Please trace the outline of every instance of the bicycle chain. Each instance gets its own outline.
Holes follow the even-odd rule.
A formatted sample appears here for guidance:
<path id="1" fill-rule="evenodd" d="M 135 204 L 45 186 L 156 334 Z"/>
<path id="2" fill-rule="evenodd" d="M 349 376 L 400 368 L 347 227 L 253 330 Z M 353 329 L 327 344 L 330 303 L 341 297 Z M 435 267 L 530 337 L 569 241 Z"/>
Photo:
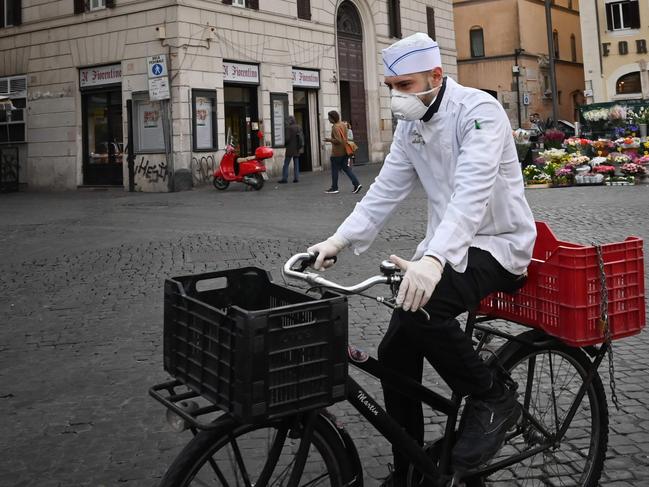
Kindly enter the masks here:
<path id="1" fill-rule="evenodd" d="M 607 353 L 608 357 L 611 395 L 612 401 L 619 412 L 620 407 L 616 391 L 615 374 L 612 341 L 608 312 L 608 292 L 602 252 L 600 245 L 594 245 L 597 253 L 599 269 L 600 287 L 600 318 L 599 322 L 600 330 L 604 330 L 604 343 L 608 346 Z"/>

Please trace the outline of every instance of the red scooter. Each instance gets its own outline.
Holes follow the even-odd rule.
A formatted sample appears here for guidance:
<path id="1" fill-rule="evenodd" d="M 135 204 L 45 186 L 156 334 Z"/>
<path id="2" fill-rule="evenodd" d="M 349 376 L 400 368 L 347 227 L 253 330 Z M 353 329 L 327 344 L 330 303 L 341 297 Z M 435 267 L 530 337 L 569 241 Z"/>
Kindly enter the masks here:
<path id="1" fill-rule="evenodd" d="M 246 157 L 237 157 L 237 152 L 231 141 L 227 144 L 225 153 L 222 158 L 219 166 L 214 172 L 213 186 L 219 190 L 226 190 L 231 182 L 241 182 L 248 185 L 256 190 L 261 190 L 268 177 L 264 160 L 273 157 L 273 152 L 272 148 L 264 146 L 258 147 L 255 151 L 255 155 Z"/>

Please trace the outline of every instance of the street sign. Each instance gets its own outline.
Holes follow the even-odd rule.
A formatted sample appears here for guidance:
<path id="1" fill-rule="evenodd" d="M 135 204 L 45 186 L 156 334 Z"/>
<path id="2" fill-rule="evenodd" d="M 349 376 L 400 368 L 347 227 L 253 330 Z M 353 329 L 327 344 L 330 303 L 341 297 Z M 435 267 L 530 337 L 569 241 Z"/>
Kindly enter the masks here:
<path id="1" fill-rule="evenodd" d="M 148 75 L 149 78 L 154 78 L 165 77 L 168 75 L 166 57 L 165 55 L 159 55 L 155 56 L 147 57 Z"/>
<path id="2" fill-rule="evenodd" d="M 160 77 L 156 78 L 151 78 L 148 80 L 149 88 L 149 99 L 152 101 L 163 100 L 170 99 L 169 81 L 167 77 Z"/>
<path id="3" fill-rule="evenodd" d="M 530 94 L 528 93 L 524 93 L 523 96 L 523 105 L 527 105 L 526 106 L 530 104 Z"/>

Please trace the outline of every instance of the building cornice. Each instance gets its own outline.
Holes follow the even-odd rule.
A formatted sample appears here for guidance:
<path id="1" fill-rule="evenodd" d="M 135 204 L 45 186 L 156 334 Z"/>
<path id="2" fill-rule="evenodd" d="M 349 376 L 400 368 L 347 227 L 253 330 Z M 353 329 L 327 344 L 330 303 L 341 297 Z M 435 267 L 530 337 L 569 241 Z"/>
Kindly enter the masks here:
<path id="1" fill-rule="evenodd" d="M 457 64 L 478 64 L 484 62 L 501 61 L 515 58 L 515 54 L 508 54 L 504 55 L 486 56 L 478 58 L 457 59 Z M 583 63 L 579 62 L 575 62 L 564 60 L 555 60 L 556 65 L 557 64 L 573 66 L 583 68 Z M 531 54 L 525 54 L 523 53 L 518 56 L 520 58 L 526 58 L 532 60 L 538 60 L 539 56 Z"/>
<path id="2" fill-rule="evenodd" d="M 467 6 L 473 6 L 478 4 L 489 3 L 496 3 L 494 2 L 502 3 L 504 0 L 464 0 L 460 2 L 453 3 L 453 8 Z M 579 17 L 579 11 L 574 9 L 570 9 L 559 5 L 553 4 L 551 9 L 572 14 Z M 544 0 L 521 0 L 531 3 L 533 3 L 544 6 L 545 4 Z"/>

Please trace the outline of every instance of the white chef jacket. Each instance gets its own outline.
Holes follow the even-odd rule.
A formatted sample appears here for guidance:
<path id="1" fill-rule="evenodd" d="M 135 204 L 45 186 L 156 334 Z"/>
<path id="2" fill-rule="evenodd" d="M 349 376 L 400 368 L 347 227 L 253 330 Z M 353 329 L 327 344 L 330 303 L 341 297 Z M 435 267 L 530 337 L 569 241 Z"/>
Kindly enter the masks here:
<path id="1" fill-rule="evenodd" d="M 416 260 L 425 255 L 436 256 L 444 266 L 447 262 L 458 272 L 465 272 L 469 246 L 489 251 L 505 269 L 514 274 L 524 273 L 530 261 L 536 236 L 534 218 L 524 195 L 523 179 L 507 115 L 497 100 L 487 93 L 460 85 L 447 76 L 445 89 L 438 110 L 429 121 L 399 121 L 389 153 L 379 174 L 364 197 L 337 230 L 337 235 L 349 241 L 356 255 L 368 249 L 399 203 L 407 197 L 419 180 L 428 196 L 428 221 L 426 235 L 419 245 L 412 259 Z"/>

